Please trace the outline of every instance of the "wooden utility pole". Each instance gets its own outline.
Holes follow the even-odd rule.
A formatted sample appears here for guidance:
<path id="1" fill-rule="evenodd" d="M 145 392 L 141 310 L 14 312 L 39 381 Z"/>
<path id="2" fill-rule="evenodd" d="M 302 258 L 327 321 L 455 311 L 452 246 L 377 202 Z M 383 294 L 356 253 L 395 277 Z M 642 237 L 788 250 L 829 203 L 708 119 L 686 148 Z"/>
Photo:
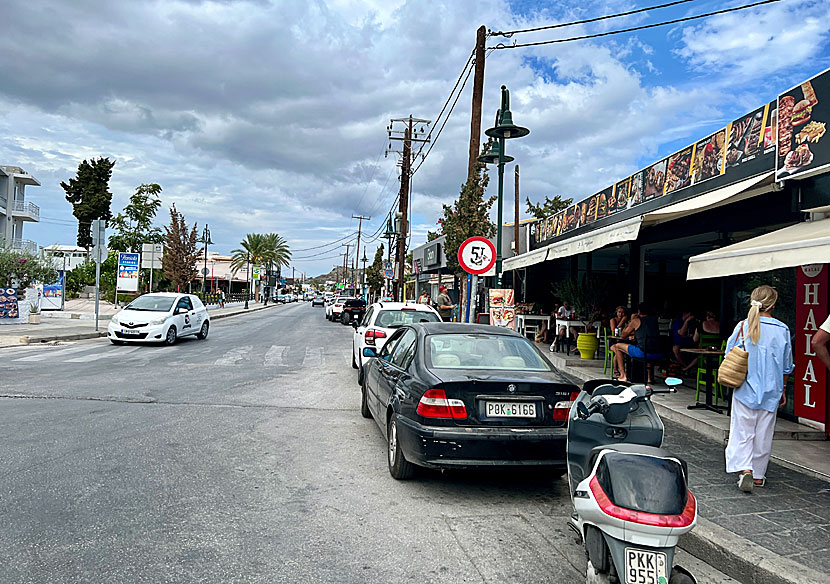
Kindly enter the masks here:
<path id="1" fill-rule="evenodd" d="M 361 236 L 362 228 L 362 221 L 365 220 L 370 221 L 371 217 L 358 216 L 352 215 L 353 220 L 355 218 L 359 219 L 359 227 L 356 248 L 356 253 L 355 264 L 357 264 L 358 260 L 360 245 Z M 357 282 L 354 283 L 357 284 Z"/>
<path id="2" fill-rule="evenodd" d="M 519 221 L 520 207 L 519 184 L 519 165 L 516 163 L 515 170 L 515 212 L 514 235 L 514 240 L 515 244 L 514 255 L 520 255 L 519 244 Z"/>
<path id="3" fill-rule="evenodd" d="M 345 288 L 347 284 L 348 274 L 348 270 L 347 263 L 349 256 L 349 250 L 350 244 L 344 244 L 347 252 L 340 254 L 344 256 L 343 271 L 343 275 L 344 291 L 345 293 Z"/>
<path id="4" fill-rule="evenodd" d="M 399 201 L 400 229 L 397 252 L 398 284 L 398 300 L 402 302 L 405 300 L 405 272 L 406 246 L 408 230 L 408 215 L 409 189 L 411 162 L 411 144 L 413 119 L 410 115 L 405 134 L 403 149 L 401 180 L 401 185 Z"/>
<path id="5" fill-rule="evenodd" d="M 483 89 L 484 78 L 485 56 L 486 27 L 482 25 L 477 29 L 474 63 L 475 68 L 472 97 L 471 128 L 468 167 L 468 182 L 474 175 L 480 148 Z"/>

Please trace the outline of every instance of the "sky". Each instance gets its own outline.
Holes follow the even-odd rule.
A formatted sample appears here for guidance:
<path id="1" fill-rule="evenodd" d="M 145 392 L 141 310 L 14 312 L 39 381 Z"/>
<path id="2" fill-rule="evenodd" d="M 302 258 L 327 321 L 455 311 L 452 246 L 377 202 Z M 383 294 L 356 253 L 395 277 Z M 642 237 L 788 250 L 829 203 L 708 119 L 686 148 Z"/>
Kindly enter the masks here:
<path id="1" fill-rule="evenodd" d="M 398 154 L 386 154 L 389 119 L 408 117 L 436 120 L 473 49 L 478 26 L 499 32 L 577 21 L 652 6 L 659 1 L 425 0 L 129 0 L 6 0 L 3 4 L 4 33 L 0 37 L 0 164 L 21 166 L 43 185 L 27 188 L 26 198 L 41 207 L 41 223 L 26 223 L 23 236 L 42 245 L 75 243 L 77 224 L 59 183 L 73 177 L 81 160 L 105 156 L 116 161 L 111 182 L 113 214 L 119 212 L 141 183 L 158 183 L 163 189 L 158 225 L 167 224 L 173 203 L 191 224 L 210 227 L 215 252 L 228 253 L 250 232 L 279 232 L 293 249 L 292 267 L 313 277 L 342 262 L 342 243 L 352 242 L 359 223 L 352 215 L 368 216 L 361 245 L 371 262 L 385 219 L 399 190 Z M 487 51 L 482 128 L 492 125 L 503 83 L 510 89 L 514 123 L 531 129 L 529 136 L 506 143 L 520 168 L 520 194 L 534 201 L 558 194 L 579 200 L 714 131 L 794 85 L 830 67 L 830 3 L 825 0 L 786 0 L 746 10 L 647 30 L 571 42 Z M 471 113 L 471 77 L 439 134 L 412 180 L 412 247 L 421 244 L 466 179 Z M 747 4 L 751 1 L 696 0 L 676 6 L 589 24 L 488 39 L 488 47 L 585 35 L 644 25 Z M 513 217 L 513 164 L 507 166 L 505 217 Z M 487 192 L 496 194 L 495 168 Z"/>

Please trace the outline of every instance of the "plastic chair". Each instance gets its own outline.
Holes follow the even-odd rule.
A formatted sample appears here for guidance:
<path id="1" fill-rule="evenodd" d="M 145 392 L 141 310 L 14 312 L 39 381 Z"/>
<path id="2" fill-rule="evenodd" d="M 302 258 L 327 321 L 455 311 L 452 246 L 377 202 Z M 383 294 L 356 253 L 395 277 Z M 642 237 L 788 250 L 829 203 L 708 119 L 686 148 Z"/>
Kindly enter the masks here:
<path id="1" fill-rule="evenodd" d="M 608 367 L 609 363 L 611 364 L 611 371 L 613 375 L 613 353 L 610 347 L 608 342 L 608 338 L 610 331 L 609 327 L 603 327 L 602 332 L 602 338 L 604 354 L 604 360 L 603 375 L 605 375 Z"/>

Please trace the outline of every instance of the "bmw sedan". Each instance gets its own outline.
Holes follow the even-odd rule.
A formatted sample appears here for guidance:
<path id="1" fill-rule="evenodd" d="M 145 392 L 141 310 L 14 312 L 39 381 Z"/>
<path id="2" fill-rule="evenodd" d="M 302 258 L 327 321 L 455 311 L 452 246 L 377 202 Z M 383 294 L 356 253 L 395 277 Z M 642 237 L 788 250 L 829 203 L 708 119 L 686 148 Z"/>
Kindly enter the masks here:
<path id="1" fill-rule="evenodd" d="M 411 478 L 416 466 L 436 468 L 453 468 L 532 465 L 547 467 L 564 474 L 568 412 L 579 391 L 578 385 L 551 365 L 529 340 L 508 329 L 490 326 L 440 322 L 410 324 L 397 329 L 379 351 L 365 347 L 361 391 L 361 415 L 374 419 L 386 437 L 388 468 L 394 479 Z"/>
<path id="2" fill-rule="evenodd" d="M 161 342 L 172 346 L 180 336 L 194 335 L 199 339 L 206 339 L 209 331 L 210 319 L 205 307 L 198 297 L 189 294 L 169 293 L 150 293 L 138 297 L 121 311 L 113 316 L 108 326 L 108 338 L 114 344 L 122 344 L 126 342 Z"/>

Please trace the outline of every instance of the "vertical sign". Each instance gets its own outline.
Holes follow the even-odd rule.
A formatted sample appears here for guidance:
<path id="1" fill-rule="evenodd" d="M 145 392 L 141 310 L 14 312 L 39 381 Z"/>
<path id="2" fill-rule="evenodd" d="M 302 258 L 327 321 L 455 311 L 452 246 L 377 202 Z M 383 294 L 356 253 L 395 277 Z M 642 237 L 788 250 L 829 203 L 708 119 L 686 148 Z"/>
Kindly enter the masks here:
<path id="1" fill-rule="evenodd" d="M 492 325 L 515 329 L 515 311 L 514 290 L 510 289 L 488 289 L 489 301 L 490 323 Z"/>
<path id="2" fill-rule="evenodd" d="M 811 341 L 828 314 L 828 276 L 830 269 L 827 264 L 812 264 L 797 268 L 796 319 L 796 334 L 793 348 L 795 365 L 794 376 L 794 412 L 796 416 L 821 423 L 825 423 L 825 403 L 827 391 L 827 370 L 811 348 Z"/>
<path id="3" fill-rule="evenodd" d="M 119 253 L 117 275 L 117 290 L 122 291 L 137 292 L 139 281 L 139 253 Z"/>
<path id="4" fill-rule="evenodd" d="M 58 280 L 52 284 L 44 285 L 43 288 L 42 309 L 47 310 L 63 310 L 63 302 L 65 279 L 65 272 L 60 269 Z"/>

